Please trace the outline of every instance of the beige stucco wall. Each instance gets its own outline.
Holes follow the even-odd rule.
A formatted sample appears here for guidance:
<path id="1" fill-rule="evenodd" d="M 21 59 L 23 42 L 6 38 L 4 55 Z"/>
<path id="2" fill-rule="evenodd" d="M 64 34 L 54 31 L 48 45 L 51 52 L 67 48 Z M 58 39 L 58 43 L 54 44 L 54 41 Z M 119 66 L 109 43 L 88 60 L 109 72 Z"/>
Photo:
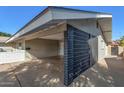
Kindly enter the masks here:
<path id="1" fill-rule="evenodd" d="M 91 56 L 95 62 L 99 61 L 106 57 L 108 55 L 107 51 L 108 53 L 107 48 L 107 47 L 105 43 L 104 42 L 104 41 L 101 36 L 96 36 L 98 37 L 92 38 L 89 40 L 88 41 L 90 48 Z"/>
<path id="2" fill-rule="evenodd" d="M 89 44 L 91 57 L 93 61 L 97 62 L 98 60 L 98 38 L 97 37 L 95 38 L 89 39 L 88 42 Z"/>
<path id="3" fill-rule="evenodd" d="M 124 51 L 124 47 L 118 46 L 108 46 L 108 54 L 111 55 L 123 56 Z"/>
<path id="4" fill-rule="evenodd" d="M 91 43 L 89 43 L 91 48 L 92 54 L 93 57 L 95 61 L 97 61 L 103 59 L 107 54 L 107 47 L 105 42 L 102 36 L 103 36 L 101 32 L 100 28 L 97 27 L 96 23 L 96 19 L 92 19 L 88 20 L 71 20 L 67 21 L 67 23 L 79 29 L 92 35 L 96 37 L 94 38 L 92 38 L 88 41 Z"/>
<path id="5" fill-rule="evenodd" d="M 107 46 L 108 50 L 108 54 L 110 57 L 111 53 L 111 45 L 109 45 Z"/>
<path id="6" fill-rule="evenodd" d="M 57 56 L 58 54 L 58 50 L 59 52 L 58 47 L 59 49 L 59 44 L 57 40 L 53 40 L 39 39 L 32 39 L 34 40 L 25 41 L 25 46 L 26 48 L 30 48 L 31 49 L 26 51 L 35 58 L 40 58 L 53 56 Z"/>
<path id="7" fill-rule="evenodd" d="M 67 21 L 67 23 L 83 31 L 91 34 L 92 35 L 96 36 L 101 35 L 101 32 L 99 28 L 97 28 L 96 24 L 96 20 L 95 19 L 85 20 L 87 19 L 83 20 L 84 19 L 80 20 L 71 20 Z"/>
<path id="8" fill-rule="evenodd" d="M 60 56 L 64 56 L 64 41 L 59 41 L 59 54 Z"/>
<path id="9" fill-rule="evenodd" d="M 60 41 L 51 40 L 37 39 L 34 39 L 30 40 L 26 40 L 24 45 L 27 49 L 28 47 L 32 49 L 27 51 L 27 52 L 34 57 L 39 58 L 47 57 L 52 56 L 57 56 L 58 54 L 60 55 L 64 55 L 63 50 L 64 52 L 64 44 L 60 43 L 58 42 Z M 96 41 L 94 41 L 92 50 L 93 54 L 96 54 L 94 55 L 93 55 L 95 59 L 95 60 L 100 59 L 106 55 L 106 51 L 105 53 L 106 48 L 104 40 L 103 39 L 103 43 L 101 44 L 101 43 L 97 43 L 101 41 L 97 41 L 100 40 L 102 40 L 102 36 L 101 32 L 99 28 L 97 28 L 96 24 L 96 20 L 94 19 L 90 19 L 92 20 L 71 20 L 67 21 L 67 24 L 69 24 L 81 30 L 91 34 L 92 35 L 96 36 L 97 39 L 96 38 L 97 42 Z M 54 32 L 54 31 L 56 32 L 60 30 L 60 28 L 57 28 L 57 30 L 54 29 L 47 32 L 46 34 L 46 30 L 44 35 L 49 34 L 51 33 L 49 32 Z M 39 34 L 41 33 L 39 33 L 33 36 L 30 37 L 39 36 L 43 35 L 43 33 Z M 64 30 L 62 29 L 61 31 L 65 31 L 66 26 L 65 26 L 61 28 L 64 28 Z M 57 33 L 53 33 L 51 34 L 55 34 Z M 102 45 L 103 45 L 103 47 L 101 46 Z M 101 37 L 98 37 L 99 36 Z M 99 38 L 101 39 L 98 39 Z M 95 46 L 97 47 L 94 47 Z M 98 51 L 99 50 L 101 51 Z"/>
<path id="10" fill-rule="evenodd" d="M 124 47 L 118 46 L 118 54 L 119 56 L 123 56 L 124 48 Z"/>
<path id="11" fill-rule="evenodd" d="M 103 36 L 98 36 L 98 60 L 101 60 L 107 56 L 107 46 L 102 37 Z"/>

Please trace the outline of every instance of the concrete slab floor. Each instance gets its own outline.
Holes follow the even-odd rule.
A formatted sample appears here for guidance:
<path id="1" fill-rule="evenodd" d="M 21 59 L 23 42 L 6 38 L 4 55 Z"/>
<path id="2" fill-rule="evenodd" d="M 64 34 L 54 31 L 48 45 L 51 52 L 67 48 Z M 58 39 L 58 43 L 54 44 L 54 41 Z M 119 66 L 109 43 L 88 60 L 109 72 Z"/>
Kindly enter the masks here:
<path id="1" fill-rule="evenodd" d="M 4 78 L 4 75 L 9 75 L 11 78 L 14 77 L 17 79 L 14 81 L 13 82 L 14 84 L 10 85 L 13 86 L 17 86 L 17 85 L 15 85 L 16 82 L 18 82 L 18 86 L 20 86 L 27 87 L 41 87 L 39 86 L 45 87 L 60 86 L 64 86 L 62 82 L 63 82 L 63 58 L 57 57 L 49 57 L 51 58 L 46 58 L 42 59 L 39 61 L 35 61 L 27 62 L 19 64 L 15 63 L 15 66 L 13 62 L 13 64 L 8 64 L 0 65 L 0 70 L 1 68 L 0 76 L 2 78 Z M 3 81 L 1 78 L 0 82 L 0 86 L 11 86 L 9 85 L 8 84 L 8 79 Z M 2 83 L 4 82 L 7 84 L 3 84 Z M 1 67 L 5 68 L 3 70 Z M 7 73 L 2 73 L 5 72 Z M 9 74 L 11 73 L 12 75 Z M 12 81 L 11 79 L 10 81 Z M 7 81 L 7 83 L 6 82 L 5 81 Z"/>
<path id="2" fill-rule="evenodd" d="M 80 87 L 78 86 L 82 87 L 80 86 L 89 87 L 124 87 L 124 59 L 120 57 L 107 57 L 109 58 L 105 58 L 105 59 L 100 61 L 97 63 L 92 67 L 83 73 L 77 78 L 74 81 L 70 86 L 75 86 Z"/>
<path id="3" fill-rule="evenodd" d="M 62 59 L 58 57 L 53 57 L 49 58 L 45 58 L 40 60 L 41 61 L 36 61 L 21 63 L 17 63 L 0 65 L 0 86 L 2 87 L 6 86 L 7 87 L 20 87 L 18 86 L 25 87 L 65 87 L 63 84 L 63 59 Z M 118 57 L 108 57 L 95 64 L 94 66 L 83 73 L 78 77 L 74 80 L 74 82 L 68 87 L 101 87 L 124 86 L 124 61 L 122 58 Z"/>

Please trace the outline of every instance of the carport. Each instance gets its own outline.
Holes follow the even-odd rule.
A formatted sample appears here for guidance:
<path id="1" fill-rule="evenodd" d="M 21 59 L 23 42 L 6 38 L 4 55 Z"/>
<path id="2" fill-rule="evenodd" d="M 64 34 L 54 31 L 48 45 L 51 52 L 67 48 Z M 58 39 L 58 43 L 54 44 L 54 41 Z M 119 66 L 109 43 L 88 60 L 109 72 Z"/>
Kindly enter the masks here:
<path id="1" fill-rule="evenodd" d="M 18 48 L 18 46 L 27 51 L 26 56 L 31 58 L 33 59 L 37 59 L 56 57 L 60 57 L 60 60 L 63 59 L 63 63 L 64 67 L 63 67 L 64 75 L 62 74 L 64 79 L 64 84 L 68 86 L 68 85 L 72 83 L 74 79 L 78 76 L 83 72 L 89 68 L 94 64 L 96 60 L 94 60 L 93 55 L 94 53 L 96 56 L 100 55 L 96 51 L 92 53 L 93 48 L 92 48 L 88 42 L 89 40 L 99 36 L 103 39 L 102 42 L 104 42 L 103 45 L 102 52 L 104 47 L 105 50 L 106 43 L 110 42 L 111 36 L 111 14 L 95 12 L 85 11 L 55 7 L 49 7 L 46 9 L 32 20 L 15 34 L 12 38 L 11 38 L 6 42 L 16 42 Z M 104 23 L 105 21 L 110 27 L 106 31 L 106 24 L 105 26 Z M 101 54 L 103 58 L 105 54 L 104 52 Z M 104 25 L 103 27 L 102 29 L 101 25 Z M 107 33 L 103 33 L 103 31 L 105 32 Z M 96 46 L 98 46 L 97 43 Z M 59 72 L 62 73 L 63 73 L 63 72 Z"/>

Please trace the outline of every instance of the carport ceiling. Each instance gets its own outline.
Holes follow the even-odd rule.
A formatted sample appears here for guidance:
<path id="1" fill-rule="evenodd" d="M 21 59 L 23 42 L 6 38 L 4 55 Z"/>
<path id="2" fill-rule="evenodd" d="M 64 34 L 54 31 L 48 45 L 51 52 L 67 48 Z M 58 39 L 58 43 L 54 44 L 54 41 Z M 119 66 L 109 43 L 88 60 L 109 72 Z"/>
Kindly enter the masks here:
<path id="1" fill-rule="evenodd" d="M 64 34 L 62 33 L 59 33 L 55 34 L 42 37 L 39 38 L 45 39 L 58 40 L 63 40 L 64 38 Z"/>

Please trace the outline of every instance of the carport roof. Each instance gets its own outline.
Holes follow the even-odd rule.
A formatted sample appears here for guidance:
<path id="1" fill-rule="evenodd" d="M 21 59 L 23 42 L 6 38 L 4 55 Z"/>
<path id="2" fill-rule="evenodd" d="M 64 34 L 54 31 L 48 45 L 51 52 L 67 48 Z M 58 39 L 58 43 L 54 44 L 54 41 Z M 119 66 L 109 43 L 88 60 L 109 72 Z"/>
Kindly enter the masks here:
<path id="1" fill-rule="evenodd" d="M 50 25 L 59 23 L 61 21 L 65 20 L 80 19 L 91 19 L 89 18 L 104 19 L 108 18 L 111 19 L 112 17 L 113 16 L 109 13 L 96 12 L 92 11 L 88 11 L 73 9 L 66 8 L 60 7 L 48 7 L 40 13 L 29 22 L 17 32 L 9 39 L 8 38 L 7 43 L 10 42 L 14 41 L 16 38 L 21 37 L 21 36 L 30 32 L 35 31 L 35 29 L 36 29 L 41 27 L 41 29 L 43 25 L 44 26 L 46 27 L 50 22 Z M 109 30 L 110 32 L 111 30 L 111 26 Z M 102 29 L 105 30 L 107 29 Z"/>

